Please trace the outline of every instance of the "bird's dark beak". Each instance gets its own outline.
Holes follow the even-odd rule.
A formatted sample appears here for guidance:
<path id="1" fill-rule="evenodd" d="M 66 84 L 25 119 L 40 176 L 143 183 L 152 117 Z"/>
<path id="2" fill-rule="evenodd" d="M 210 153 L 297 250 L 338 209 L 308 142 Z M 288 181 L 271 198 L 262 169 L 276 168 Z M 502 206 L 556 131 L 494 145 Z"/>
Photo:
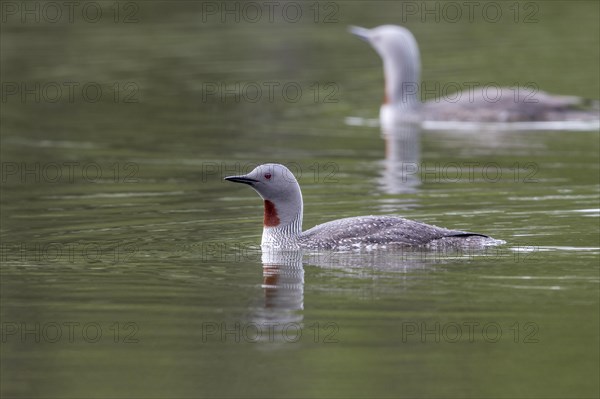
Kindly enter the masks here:
<path id="1" fill-rule="evenodd" d="M 348 26 L 348 31 L 354 35 L 365 41 L 370 42 L 369 36 L 370 30 L 362 27 L 354 26 Z"/>
<path id="2" fill-rule="evenodd" d="M 225 180 L 238 183 L 242 183 L 250 185 L 252 185 L 257 182 L 259 181 L 245 176 L 228 176 L 230 177 L 225 177 L 224 180 Z"/>

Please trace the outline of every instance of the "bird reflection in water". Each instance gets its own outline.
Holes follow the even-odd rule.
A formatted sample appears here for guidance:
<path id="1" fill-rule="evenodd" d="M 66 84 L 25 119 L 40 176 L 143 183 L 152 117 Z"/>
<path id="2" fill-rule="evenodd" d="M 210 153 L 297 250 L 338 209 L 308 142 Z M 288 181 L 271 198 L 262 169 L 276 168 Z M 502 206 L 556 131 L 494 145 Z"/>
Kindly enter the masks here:
<path id="1" fill-rule="evenodd" d="M 381 131 L 382 136 L 385 141 L 385 158 L 381 169 L 380 184 L 382 191 L 388 194 L 395 194 L 412 193 L 416 192 L 421 183 L 418 171 L 420 167 L 421 152 L 420 137 L 421 128 L 420 124 L 409 121 L 405 122 L 383 127 Z"/>
<path id="2" fill-rule="evenodd" d="M 304 297 L 304 271 L 302 263 L 302 252 L 298 250 L 283 251 L 270 249 L 262 251 L 263 274 L 262 287 L 264 294 L 263 306 L 257 306 L 252 317 L 252 322 L 260 326 L 264 332 L 269 330 L 269 334 L 263 334 L 261 341 L 278 342 L 293 342 L 298 333 L 301 333 L 303 317 Z"/>

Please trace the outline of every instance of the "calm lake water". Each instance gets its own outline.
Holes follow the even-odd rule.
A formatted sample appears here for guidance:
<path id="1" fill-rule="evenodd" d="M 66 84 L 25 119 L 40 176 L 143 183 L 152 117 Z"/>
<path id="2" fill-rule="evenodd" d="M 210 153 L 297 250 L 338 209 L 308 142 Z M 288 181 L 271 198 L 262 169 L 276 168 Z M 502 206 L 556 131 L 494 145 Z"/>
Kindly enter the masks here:
<path id="1" fill-rule="evenodd" d="M 403 24 L 413 31 L 421 48 L 426 99 L 468 82 L 508 86 L 532 83 L 547 92 L 599 98 L 599 2 L 588 1 L 508 2 L 482 3 L 470 21 L 466 7 L 459 16 L 442 3 L 428 2 L 435 14 L 426 14 L 421 2 L 362 2 L 282 3 L 272 10 L 232 2 L 230 15 L 222 2 L 83 2 L 74 12 L 37 2 L 32 15 L 23 12 L 21 2 L 3 2 L 0 43 L 2 80 L 1 127 L 2 185 L 1 198 L 1 392 L 4 397 L 76 398 L 225 397 L 556 397 L 599 397 L 600 144 L 598 130 L 429 131 L 401 140 L 383 139 L 378 127 L 348 125 L 348 118 L 376 118 L 383 89 L 381 62 L 369 45 L 346 33 L 347 25 Z M 395 214 L 445 227 L 483 232 L 508 243 L 481 253 L 363 252 L 260 253 L 262 202 L 252 190 L 221 180 L 265 162 L 282 162 L 296 172 L 304 193 L 304 228 L 336 218 L 369 214 Z"/>

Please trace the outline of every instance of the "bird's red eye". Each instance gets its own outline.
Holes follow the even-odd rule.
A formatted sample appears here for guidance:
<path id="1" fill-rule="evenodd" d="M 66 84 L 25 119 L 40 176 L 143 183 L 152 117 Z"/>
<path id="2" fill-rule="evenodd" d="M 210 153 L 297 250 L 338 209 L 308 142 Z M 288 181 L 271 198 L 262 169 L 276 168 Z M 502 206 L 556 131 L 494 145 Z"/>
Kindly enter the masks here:
<path id="1" fill-rule="evenodd" d="M 263 176 L 268 180 L 270 180 L 272 176 L 270 173 L 267 173 Z"/>

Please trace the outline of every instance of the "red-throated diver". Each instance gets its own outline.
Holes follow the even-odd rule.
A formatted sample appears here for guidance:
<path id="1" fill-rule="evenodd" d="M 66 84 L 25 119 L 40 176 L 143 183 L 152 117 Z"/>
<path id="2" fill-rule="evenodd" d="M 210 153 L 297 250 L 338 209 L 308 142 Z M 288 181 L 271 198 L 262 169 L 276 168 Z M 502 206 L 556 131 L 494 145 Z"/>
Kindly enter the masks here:
<path id="1" fill-rule="evenodd" d="M 418 44 L 410 31 L 400 26 L 392 25 L 384 25 L 369 29 L 353 26 L 349 28 L 351 33 L 366 41 L 373 47 L 383 60 L 385 83 L 385 97 L 380 112 L 380 119 L 383 126 L 407 120 L 420 121 L 506 122 L 539 121 L 598 121 L 600 117 L 600 110 L 594 101 L 591 108 L 584 99 L 574 96 L 551 95 L 535 88 L 494 87 L 489 94 L 486 88 L 473 88 L 452 97 L 452 101 L 441 99 L 430 100 L 422 103 L 419 99 L 421 65 Z"/>
<path id="2" fill-rule="evenodd" d="M 366 247 L 415 247 L 438 248 L 462 246 L 477 247 L 505 243 L 481 234 L 446 229 L 394 216 L 365 216 L 345 218 L 321 224 L 302 233 L 303 202 L 300 186 L 291 171 L 281 164 L 262 164 L 246 175 L 225 177 L 225 180 L 250 185 L 264 200 L 263 232 L 261 246 L 267 248 L 348 249 Z"/>

